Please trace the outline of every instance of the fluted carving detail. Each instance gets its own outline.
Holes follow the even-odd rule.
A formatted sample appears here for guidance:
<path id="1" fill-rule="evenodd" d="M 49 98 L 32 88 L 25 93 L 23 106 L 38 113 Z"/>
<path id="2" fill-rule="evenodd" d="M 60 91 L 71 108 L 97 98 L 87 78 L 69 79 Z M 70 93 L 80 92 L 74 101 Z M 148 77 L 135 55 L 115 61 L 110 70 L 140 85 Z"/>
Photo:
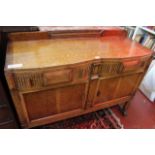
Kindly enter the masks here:
<path id="1" fill-rule="evenodd" d="M 15 74 L 14 75 L 15 83 L 17 88 L 20 90 L 24 90 L 36 88 L 39 88 L 43 86 L 43 78 L 41 73 L 17 73 Z"/>
<path id="2" fill-rule="evenodd" d="M 120 62 L 116 62 L 118 63 L 107 63 L 97 64 L 93 65 L 93 72 L 92 70 L 93 74 L 99 74 L 97 75 L 104 74 L 117 74 L 122 72 L 124 67 L 123 68 L 123 64 Z"/>

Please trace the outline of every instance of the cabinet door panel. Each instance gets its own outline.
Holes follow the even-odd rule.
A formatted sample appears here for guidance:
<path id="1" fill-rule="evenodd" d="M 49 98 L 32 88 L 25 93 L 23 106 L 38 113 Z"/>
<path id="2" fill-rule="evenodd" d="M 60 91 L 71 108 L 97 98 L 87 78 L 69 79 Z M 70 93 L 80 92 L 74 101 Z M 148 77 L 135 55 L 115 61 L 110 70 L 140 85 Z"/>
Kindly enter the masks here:
<path id="1" fill-rule="evenodd" d="M 45 91 L 36 92 L 25 94 L 24 95 L 24 99 L 26 107 L 27 112 L 30 120 L 32 120 L 48 116 L 58 113 L 57 109 L 56 105 L 57 107 L 56 100 L 56 91 L 54 90 L 47 90 Z"/>
<path id="2" fill-rule="evenodd" d="M 115 98 L 120 98 L 120 97 L 132 95 L 132 94 L 137 86 L 137 82 L 138 82 L 141 75 L 141 73 L 137 74 L 136 74 L 124 76 L 121 77 L 118 88 L 115 94 Z"/>
<path id="3" fill-rule="evenodd" d="M 59 101 L 56 102 L 58 103 L 60 108 L 59 111 L 62 112 L 60 113 L 65 112 L 77 109 L 81 109 L 83 106 L 84 102 L 83 99 L 84 101 L 85 91 L 85 84 L 82 84 L 74 86 L 61 88 L 56 91 L 58 91 L 58 95 Z"/>
<path id="4" fill-rule="evenodd" d="M 32 120 L 50 116 L 53 115 L 55 115 L 61 113 L 67 112 L 78 109 L 82 109 L 83 108 L 85 93 L 85 88 L 86 84 L 78 84 L 80 85 L 76 85 L 59 88 L 49 90 L 45 90 L 37 92 L 29 93 L 23 95 L 24 101 L 26 108 L 28 114 L 29 120 Z"/>
<path id="5" fill-rule="evenodd" d="M 108 79 L 100 80 L 99 83 L 98 89 L 96 93 L 95 104 L 97 104 L 103 102 L 109 101 L 113 99 L 114 99 L 114 95 L 117 88 L 117 85 L 119 81 L 119 78 L 112 78 Z"/>

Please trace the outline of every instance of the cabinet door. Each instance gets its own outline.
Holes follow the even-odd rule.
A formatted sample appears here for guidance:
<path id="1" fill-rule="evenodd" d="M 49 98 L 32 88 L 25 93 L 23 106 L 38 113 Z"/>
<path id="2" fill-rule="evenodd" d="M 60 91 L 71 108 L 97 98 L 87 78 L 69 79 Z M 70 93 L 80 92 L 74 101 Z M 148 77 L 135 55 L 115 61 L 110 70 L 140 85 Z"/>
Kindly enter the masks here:
<path id="1" fill-rule="evenodd" d="M 92 80 L 90 83 L 88 98 L 88 103 L 92 105 L 104 104 L 105 102 L 117 99 L 123 97 L 130 96 L 134 92 L 137 87 L 137 82 L 138 84 L 139 79 L 141 76 L 141 74 L 134 74 L 132 75 L 126 75 L 119 77 L 115 77 L 106 79 L 102 79 Z"/>
<path id="2" fill-rule="evenodd" d="M 99 80 L 99 83 L 98 88 L 96 94 L 95 101 L 94 99 L 94 104 L 97 104 L 103 102 L 109 101 L 115 98 L 115 91 L 116 91 L 119 80 L 119 78 L 111 78 L 109 79 Z"/>
<path id="3" fill-rule="evenodd" d="M 91 81 L 90 84 L 88 99 L 88 103 L 93 104 L 101 104 L 103 102 L 109 101 L 113 99 L 114 99 L 115 95 L 115 90 L 117 89 L 118 81 L 119 83 L 119 78 L 112 78 L 108 79 L 102 79 L 104 80 L 100 79 Z"/>
<path id="4" fill-rule="evenodd" d="M 125 96 L 129 96 L 133 94 L 137 87 L 139 82 L 140 77 L 141 79 L 142 73 L 139 73 L 137 74 L 128 75 L 120 77 L 120 80 L 118 84 L 118 88 L 115 93 L 115 98 L 120 98 Z"/>
<path id="5" fill-rule="evenodd" d="M 53 116 L 57 117 L 58 114 L 62 114 L 68 113 L 74 111 L 78 111 L 83 110 L 85 99 L 85 92 L 86 84 L 77 84 L 79 85 L 74 85 L 58 88 L 46 90 L 44 90 L 36 92 L 26 93 L 22 95 L 24 107 L 25 107 L 27 115 L 29 121 L 32 121 L 37 119 L 41 119 L 41 118 L 45 119 L 51 116 Z"/>

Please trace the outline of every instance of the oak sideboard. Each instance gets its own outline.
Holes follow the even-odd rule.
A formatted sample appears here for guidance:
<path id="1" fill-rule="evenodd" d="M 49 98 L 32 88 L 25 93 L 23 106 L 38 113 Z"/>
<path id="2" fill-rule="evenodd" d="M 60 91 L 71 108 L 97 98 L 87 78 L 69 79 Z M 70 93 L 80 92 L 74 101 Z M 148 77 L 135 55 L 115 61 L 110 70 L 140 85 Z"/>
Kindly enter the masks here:
<path id="1" fill-rule="evenodd" d="M 22 128 L 30 128 L 81 115 L 116 105 L 120 105 L 121 109 L 125 113 L 129 105 L 130 101 L 134 95 L 152 59 L 152 52 L 148 49 L 135 42 L 128 39 L 127 37 L 127 33 L 124 29 L 115 27 L 52 27 L 49 31 L 27 32 L 10 33 L 8 36 L 8 42 L 5 66 L 5 75 Z"/>

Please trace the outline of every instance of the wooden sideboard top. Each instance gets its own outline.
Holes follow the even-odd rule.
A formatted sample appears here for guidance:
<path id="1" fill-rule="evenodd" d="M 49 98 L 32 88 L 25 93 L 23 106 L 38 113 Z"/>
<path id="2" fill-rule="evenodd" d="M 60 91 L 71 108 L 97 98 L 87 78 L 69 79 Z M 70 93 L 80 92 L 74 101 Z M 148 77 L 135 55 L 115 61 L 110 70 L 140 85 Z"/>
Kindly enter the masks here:
<path id="1" fill-rule="evenodd" d="M 10 36 L 10 40 L 8 43 L 6 58 L 6 62 L 5 69 L 25 69 L 51 67 L 65 65 L 78 63 L 98 59 L 114 59 L 131 58 L 150 55 L 152 54 L 151 51 L 135 42 L 130 40 L 124 35 L 105 35 L 93 37 L 74 37 L 76 36 L 64 38 L 60 36 L 55 38 L 48 38 L 47 32 L 28 32 L 26 33 L 12 33 Z M 27 34 L 31 34 L 35 36 L 39 34 L 45 37 L 37 39 L 32 39 L 20 40 L 18 36 L 22 36 L 24 39 L 24 34 L 27 38 Z"/>

